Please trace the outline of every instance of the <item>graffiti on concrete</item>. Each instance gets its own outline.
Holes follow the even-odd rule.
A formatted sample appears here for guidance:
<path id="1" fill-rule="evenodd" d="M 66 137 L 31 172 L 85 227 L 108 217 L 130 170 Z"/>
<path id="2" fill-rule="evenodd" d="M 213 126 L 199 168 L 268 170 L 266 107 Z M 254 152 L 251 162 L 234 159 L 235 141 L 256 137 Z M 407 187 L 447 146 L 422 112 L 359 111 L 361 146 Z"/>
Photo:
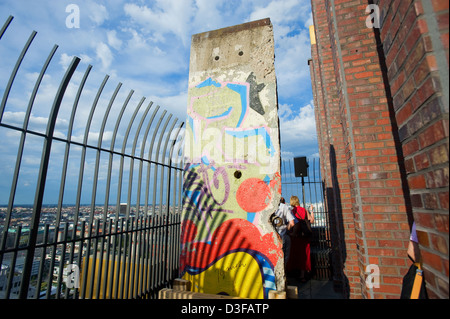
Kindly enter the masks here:
<path id="1" fill-rule="evenodd" d="M 273 164 L 279 151 L 273 141 L 275 129 L 269 127 L 264 118 L 265 111 L 258 94 L 266 85 L 256 83 L 256 78 L 251 72 L 245 82 L 228 82 L 209 78 L 189 88 L 188 116 L 185 140 L 184 200 L 183 205 L 181 268 L 184 279 L 191 280 L 193 291 L 238 296 L 250 298 L 267 298 L 269 290 L 276 289 L 274 268 L 281 256 L 280 244 L 273 240 L 273 233 L 265 233 L 260 226 L 260 213 L 274 210 L 272 200 L 276 194 L 281 194 L 281 176 Z"/>

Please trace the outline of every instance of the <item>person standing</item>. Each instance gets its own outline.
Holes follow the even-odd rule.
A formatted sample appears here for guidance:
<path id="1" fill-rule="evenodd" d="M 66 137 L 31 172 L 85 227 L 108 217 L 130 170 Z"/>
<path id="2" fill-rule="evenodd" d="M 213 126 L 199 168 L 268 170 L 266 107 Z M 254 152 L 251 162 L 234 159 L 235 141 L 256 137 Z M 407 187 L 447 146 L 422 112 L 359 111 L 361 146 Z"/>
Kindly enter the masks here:
<path id="1" fill-rule="evenodd" d="M 289 234 L 288 236 L 288 232 L 294 225 L 294 221 L 295 219 L 293 215 L 288 206 L 285 202 L 285 198 L 281 197 L 279 207 L 275 213 L 277 217 L 281 218 L 282 224 L 276 228 L 282 240 L 284 257 L 284 265 L 286 265 L 289 259 L 291 246 L 291 240 Z"/>
<path id="2" fill-rule="evenodd" d="M 310 238 L 295 237 L 291 237 L 291 250 L 290 255 L 292 256 L 290 265 L 289 266 L 290 270 L 300 270 L 300 274 L 299 278 L 301 282 L 306 282 L 305 274 L 311 271 L 310 241 Z M 292 212 L 297 222 L 301 219 L 308 219 L 312 225 L 313 221 L 314 223 L 313 205 L 310 206 L 309 212 L 304 208 L 300 206 L 299 200 L 297 196 L 292 196 L 290 199 L 290 204 L 292 207 Z"/>
<path id="3" fill-rule="evenodd" d="M 428 295 L 422 266 L 422 258 L 419 247 L 419 241 L 417 236 L 416 227 L 415 221 L 412 226 L 409 244 L 407 252 L 408 257 L 410 258 L 413 264 L 410 267 L 408 271 L 403 278 L 400 299 L 428 299 Z"/>

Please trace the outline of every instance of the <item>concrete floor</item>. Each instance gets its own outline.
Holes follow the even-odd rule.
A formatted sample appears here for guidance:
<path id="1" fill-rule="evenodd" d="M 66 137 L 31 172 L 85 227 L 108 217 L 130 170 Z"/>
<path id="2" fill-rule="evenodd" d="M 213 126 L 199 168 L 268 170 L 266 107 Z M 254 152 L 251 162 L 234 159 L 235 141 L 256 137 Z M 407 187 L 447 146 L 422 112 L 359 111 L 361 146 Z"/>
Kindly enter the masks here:
<path id="1" fill-rule="evenodd" d="M 294 278 L 288 277 L 288 286 L 298 286 L 298 299 L 345 299 L 341 293 L 334 290 L 333 283 L 332 281 L 322 280 L 317 280 L 311 279 L 303 283 Z"/>

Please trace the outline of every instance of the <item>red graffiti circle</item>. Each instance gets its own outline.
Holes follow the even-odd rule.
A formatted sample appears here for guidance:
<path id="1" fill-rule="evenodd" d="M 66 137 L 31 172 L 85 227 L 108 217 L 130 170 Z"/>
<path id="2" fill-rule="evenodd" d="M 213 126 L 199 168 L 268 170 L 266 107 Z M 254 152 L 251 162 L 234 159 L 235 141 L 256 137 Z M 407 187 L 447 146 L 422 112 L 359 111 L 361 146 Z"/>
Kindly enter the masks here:
<path id="1" fill-rule="evenodd" d="M 267 207 L 270 203 L 271 197 L 271 193 L 270 188 L 262 179 L 258 178 L 249 178 L 242 182 L 238 189 L 236 193 L 236 198 L 238 203 L 241 208 L 247 212 L 251 212 L 253 213 L 261 211 Z"/>

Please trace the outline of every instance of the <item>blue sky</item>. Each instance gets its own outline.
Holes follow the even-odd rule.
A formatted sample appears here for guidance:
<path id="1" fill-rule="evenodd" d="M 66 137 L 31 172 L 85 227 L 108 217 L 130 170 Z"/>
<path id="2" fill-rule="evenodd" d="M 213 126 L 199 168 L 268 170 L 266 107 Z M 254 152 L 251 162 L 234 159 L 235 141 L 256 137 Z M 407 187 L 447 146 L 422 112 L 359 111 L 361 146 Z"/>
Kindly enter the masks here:
<path id="1" fill-rule="evenodd" d="M 3 121 L 19 124 L 29 99 L 24 98 L 32 90 L 37 74 L 54 44 L 58 44 L 59 48 L 47 72 L 37 98 L 30 122 L 31 129 L 44 130 L 50 106 L 61 77 L 74 55 L 81 58 L 81 63 L 74 76 L 74 82 L 79 82 L 88 64 L 93 66 L 92 77 L 85 90 L 94 94 L 106 73 L 110 76 L 106 90 L 112 91 L 120 81 L 125 89 L 119 94 L 125 96 L 131 89 L 136 90 L 133 99 L 139 100 L 143 96 L 171 112 L 183 122 L 186 117 L 190 43 L 193 34 L 230 26 L 269 17 L 274 27 L 275 47 L 275 68 L 277 76 L 282 158 L 287 158 L 299 156 L 318 157 L 318 152 L 310 74 L 307 62 L 311 55 L 308 26 L 312 24 L 310 0 L 114 0 L 102 1 L 80 0 L 61 1 L 1 0 L 0 5 L 0 27 L 10 14 L 15 18 L 0 42 L 0 95 L 2 96 L 14 63 L 29 35 L 35 29 L 38 33 L 22 66 L 9 98 Z M 3 128 L 0 132 L 0 150 L 3 156 L 0 160 L 0 172 L 4 177 L 9 176 L 16 154 L 16 149 L 7 143 L 15 138 L 12 133 Z M 19 188 L 26 189 L 26 174 L 40 158 L 33 158 L 33 148 L 42 149 L 38 141 L 35 146 L 32 139 L 27 140 L 26 159 L 23 164 Z M 70 13 L 66 12 L 66 6 L 76 4 L 80 10 L 80 28 L 67 28 L 66 20 Z M 6 203 L 9 195 L 10 178 L 4 178 L 0 185 L 0 204 Z M 66 94 L 70 96 L 75 94 L 77 87 L 71 84 Z M 80 119 L 90 111 L 87 107 L 79 110 Z M 64 128 L 65 118 L 61 115 L 56 125 Z M 79 121 L 79 130 L 86 124 Z M 73 135 L 77 138 L 77 126 Z"/>

